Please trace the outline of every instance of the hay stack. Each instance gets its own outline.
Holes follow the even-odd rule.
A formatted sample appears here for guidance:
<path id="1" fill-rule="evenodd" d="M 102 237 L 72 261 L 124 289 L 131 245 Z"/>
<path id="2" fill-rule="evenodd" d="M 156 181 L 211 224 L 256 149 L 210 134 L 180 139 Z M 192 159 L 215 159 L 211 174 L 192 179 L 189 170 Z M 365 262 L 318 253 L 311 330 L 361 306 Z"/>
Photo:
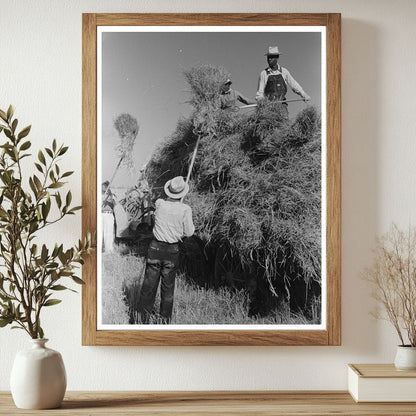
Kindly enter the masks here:
<path id="1" fill-rule="evenodd" d="M 191 191 L 185 201 L 192 207 L 198 237 L 205 243 L 206 253 L 214 253 L 216 247 L 227 247 L 227 256 L 240 264 L 242 268 L 256 274 L 256 278 L 268 282 L 271 290 L 280 285 L 288 286 L 293 279 L 302 278 L 305 282 L 314 281 L 319 283 L 321 279 L 321 142 L 320 116 L 316 109 L 310 106 L 300 113 L 293 122 L 286 119 L 281 104 L 266 101 L 261 103 L 254 114 L 245 117 L 237 112 L 219 110 L 219 87 L 224 78 L 224 71 L 198 67 L 189 71 L 186 75 L 192 90 L 192 101 L 196 110 L 189 119 L 180 121 L 176 130 L 154 155 L 148 167 L 149 181 L 153 187 L 162 187 L 165 181 L 177 175 L 185 176 L 198 134 L 202 132 L 198 154 L 191 177 Z"/>
<path id="2" fill-rule="evenodd" d="M 134 117 L 127 113 L 121 113 L 114 121 L 114 126 L 117 131 L 119 135 L 120 141 L 115 147 L 116 152 L 117 152 L 120 158 L 119 166 L 123 166 L 131 170 L 133 169 L 134 163 L 132 157 L 133 147 L 137 136 L 139 131 L 139 125 L 137 121 Z"/>

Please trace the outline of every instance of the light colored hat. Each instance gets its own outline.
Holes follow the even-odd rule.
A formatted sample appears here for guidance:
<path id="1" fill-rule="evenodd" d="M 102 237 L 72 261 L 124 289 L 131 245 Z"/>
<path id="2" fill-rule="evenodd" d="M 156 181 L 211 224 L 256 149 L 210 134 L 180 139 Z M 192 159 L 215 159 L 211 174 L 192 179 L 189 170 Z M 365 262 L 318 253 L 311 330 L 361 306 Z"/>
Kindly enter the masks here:
<path id="1" fill-rule="evenodd" d="M 227 78 L 225 82 L 224 81 L 223 85 L 232 84 L 232 82 L 230 78 Z"/>
<path id="2" fill-rule="evenodd" d="M 268 51 L 265 55 L 269 56 L 270 55 L 280 55 L 280 53 L 278 47 L 279 46 L 269 46 Z"/>
<path id="3" fill-rule="evenodd" d="M 164 189 L 166 195 L 174 199 L 179 199 L 185 196 L 189 191 L 189 184 L 187 184 L 182 176 L 178 176 L 166 182 Z"/>

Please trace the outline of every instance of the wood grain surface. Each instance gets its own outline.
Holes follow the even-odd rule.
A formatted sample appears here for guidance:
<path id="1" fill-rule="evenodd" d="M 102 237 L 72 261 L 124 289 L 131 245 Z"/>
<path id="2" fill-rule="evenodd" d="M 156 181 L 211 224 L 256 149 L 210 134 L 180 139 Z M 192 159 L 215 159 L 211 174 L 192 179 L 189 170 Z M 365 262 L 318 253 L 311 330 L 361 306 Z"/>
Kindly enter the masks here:
<path id="1" fill-rule="evenodd" d="M 7 392 L 0 392 L 0 415 L 45 415 L 49 416 L 70 415 L 78 416 L 85 415 L 109 415 L 116 416 L 139 415 L 167 415 L 172 416 L 195 415 L 220 415 L 277 416 L 281 415 L 290 416 L 298 415 L 311 416 L 342 415 L 385 416 L 416 415 L 415 403 L 356 403 L 347 392 L 314 392 L 310 391 L 282 392 L 269 391 L 265 392 L 243 391 L 239 392 L 67 392 L 61 408 L 41 411 L 25 410 L 15 408 L 11 395 Z"/>
<path id="2" fill-rule="evenodd" d="M 416 371 L 400 371 L 396 369 L 394 364 L 349 364 L 349 367 L 352 368 L 355 373 L 361 377 L 366 378 L 416 378 Z"/>
<path id="3" fill-rule="evenodd" d="M 326 204 L 327 221 L 326 244 L 326 267 L 327 285 L 326 308 L 326 330 L 298 330 L 294 331 L 258 330 L 218 330 L 174 331 L 170 330 L 156 331 L 123 331 L 97 331 L 97 273 L 96 256 L 90 256 L 85 263 L 82 274 L 86 284 L 83 288 L 82 299 L 82 345 L 185 345 L 189 346 L 206 345 L 286 345 L 341 345 L 341 156 L 341 49 L 341 15 L 337 13 L 321 14 L 240 14 L 214 13 L 212 14 L 83 14 L 83 114 L 82 118 L 83 138 L 83 153 L 82 157 L 83 171 L 82 203 L 83 207 L 82 227 L 83 233 L 96 229 L 97 213 L 97 191 L 96 187 L 97 173 L 97 133 L 96 118 L 97 102 L 96 91 L 97 45 L 96 31 L 98 26 L 169 26 L 208 26 L 326 26 L 327 90 L 327 141 L 326 145 L 327 153 L 326 177 L 327 181 Z"/>

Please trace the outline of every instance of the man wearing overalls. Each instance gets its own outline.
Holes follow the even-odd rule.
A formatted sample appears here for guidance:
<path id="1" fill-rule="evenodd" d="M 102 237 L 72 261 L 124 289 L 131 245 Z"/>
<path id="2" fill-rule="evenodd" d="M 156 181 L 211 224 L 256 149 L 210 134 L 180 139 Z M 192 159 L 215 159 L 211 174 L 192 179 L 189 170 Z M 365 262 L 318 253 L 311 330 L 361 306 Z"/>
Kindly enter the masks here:
<path id="1" fill-rule="evenodd" d="M 279 65 L 278 61 L 280 54 L 279 50 L 277 46 L 270 46 L 266 55 L 269 67 L 262 71 L 259 79 L 258 90 L 256 94 L 256 100 L 258 101 L 266 98 L 270 100 L 282 101 L 286 101 L 287 85 L 291 88 L 293 92 L 301 96 L 305 102 L 310 100 L 309 95 L 305 92 L 298 82 L 293 78 L 287 69 Z M 287 105 L 285 102 L 284 104 L 287 110 Z"/>

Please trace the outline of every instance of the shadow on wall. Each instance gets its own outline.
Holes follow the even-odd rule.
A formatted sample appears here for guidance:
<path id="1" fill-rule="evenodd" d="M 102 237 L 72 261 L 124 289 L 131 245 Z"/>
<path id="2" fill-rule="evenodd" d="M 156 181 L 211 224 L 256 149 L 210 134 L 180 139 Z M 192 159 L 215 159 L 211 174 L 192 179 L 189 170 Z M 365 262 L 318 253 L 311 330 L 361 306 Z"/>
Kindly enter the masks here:
<path id="1" fill-rule="evenodd" d="M 380 40 L 380 28 L 363 21 L 352 19 L 342 19 L 342 256 L 342 344 L 351 354 L 375 356 L 378 352 L 381 341 L 375 321 L 370 315 L 373 305 L 370 286 L 360 276 L 362 269 L 370 264 L 372 257 L 371 249 L 374 245 L 374 236 L 378 233 L 379 212 L 377 202 L 379 198 L 379 154 L 380 150 L 378 138 L 380 131 L 380 86 L 389 80 L 381 80 L 379 68 L 383 64 Z"/>

